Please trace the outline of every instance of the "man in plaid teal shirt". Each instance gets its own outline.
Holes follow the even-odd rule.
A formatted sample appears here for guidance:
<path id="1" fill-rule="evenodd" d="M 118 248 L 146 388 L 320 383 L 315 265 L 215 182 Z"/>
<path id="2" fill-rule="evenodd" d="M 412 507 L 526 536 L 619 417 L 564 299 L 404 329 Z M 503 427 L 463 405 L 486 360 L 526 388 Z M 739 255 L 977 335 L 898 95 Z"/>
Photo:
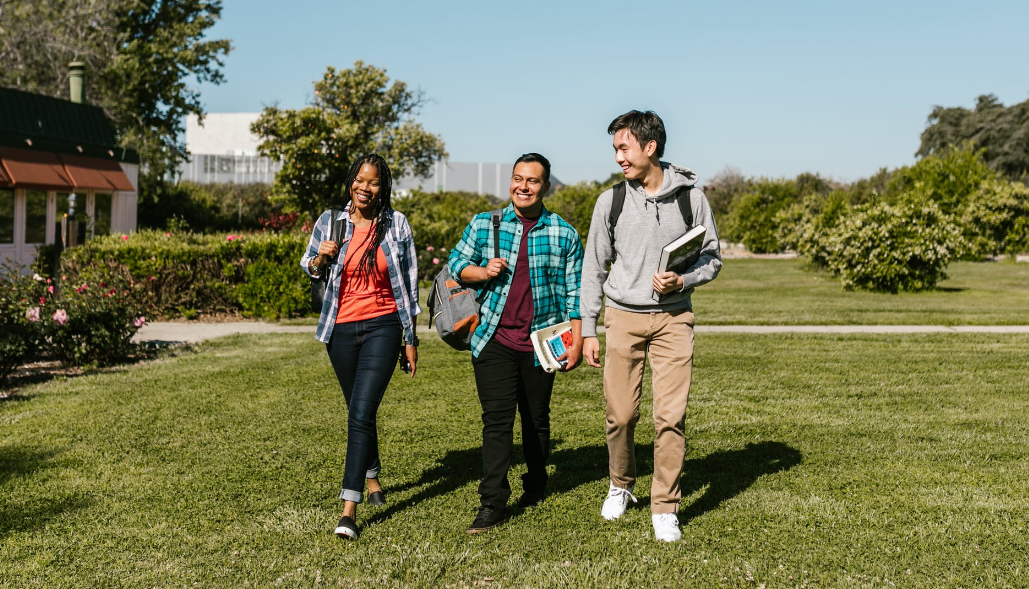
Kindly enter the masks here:
<path id="1" fill-rule="evenodd" d="M 529 336 L 530 332 L 571 320 L 573 343 L 559 360 L 565 362 L 564 371 L 573 370 L 581 360 L 582 341 L 579 308 L 579 290 L 583 251 L 580 237 L 573 227 L 543 206 L 542 197 L 549 190 L 550 164 L 541 154 L 531 153 L 519 157 L 513 169 L 510 190 L 511 204 L 503 210 L 499 230 L 499 257 L 494 257 L 494 232 L 490 213 L 479 214 L 468 224 L 459 243 L 451 251 L 448 262 L 451 274 L 480 290 L 480 324 L 471 338 L 472 360 L 482 412 L 484 477 L 479 486 L 480 509 L 468 532 L 479 533 L 502 523 L 507 517 L 506 507 L 512 491 L 506 478 L 511 458 L 515 412 L 521 414 L 523 447 L 527 467 L 519 506 L 526 507 L 539 503 L 545 496 L 550 435 L 550 401 L 555 374 L 544 371 L 537 360 Z"/>

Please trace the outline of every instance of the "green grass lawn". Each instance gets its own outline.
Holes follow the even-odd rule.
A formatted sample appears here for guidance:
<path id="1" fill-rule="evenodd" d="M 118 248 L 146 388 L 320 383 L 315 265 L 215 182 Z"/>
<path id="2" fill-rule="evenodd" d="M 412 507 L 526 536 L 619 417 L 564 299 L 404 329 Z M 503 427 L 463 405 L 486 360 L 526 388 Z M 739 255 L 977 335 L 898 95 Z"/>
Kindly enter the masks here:
<path id="1" fill-rule="evenodd" d="M 827 273 L 806 271 L 803 260 L 726 259 L 718 279 L 694 292 L 693 301 L 698 323 L 716 325 L 742 324 L 767 325 L 847 325 L 851 324 L 900 325 L 1029 325 L 1029 264 L 1008 262 L 990 263 L 957 262 L 947 268 L 950 278 L 939 285 L 939 289 L 931 292 L 888 294 L 843 291 L 838 280 Z"/>
<path id="2" fill-rule="evenodd" d="M 426 336 L 419 375 L 412 381 L 397 373 L 379 414 L 388 507 L 359 509 L 360 541 L 348 544 L 330 535 L 341 506 L 337 500 L 346 434 L 342 399 L 321 345 L 306 335 L 235 336 L 204 344 L 196 351 L 106 372 L 28 387 L 0 405 L 0 587 L 889 587 L 1029 587 L 1028 395 L 1029 335 L 763 335 L 707 334 L 698 337 L 695 377 L 687 419 L 688 449 L 681 513 L 684 541 L 670 546 L 653 542 L 648 509 L 632 509 L 621 522 L 607 523 L 598 516 L 607 481 L 600 371 L 583 368 L 559 377 L 554 396 L 551 494 L 545 502 L 478 538 L 463 534 L 474 514 L 480 466 L 478 409 L 468 357 Z M 641 470 L 650 471 L 653 435 L 647 398 L 637 438 Z M 510 476 L 517 497 L 524 467 L 518 458 Z M 651 478 L 641 477 L 636 491 L 645 505 Z"/>

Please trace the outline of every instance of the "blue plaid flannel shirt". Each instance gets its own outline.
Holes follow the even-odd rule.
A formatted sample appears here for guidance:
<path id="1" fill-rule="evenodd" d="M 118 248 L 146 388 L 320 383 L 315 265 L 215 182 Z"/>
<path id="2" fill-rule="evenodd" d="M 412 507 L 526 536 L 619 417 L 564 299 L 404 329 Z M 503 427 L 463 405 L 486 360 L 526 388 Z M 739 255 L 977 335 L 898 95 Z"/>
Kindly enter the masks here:
<path id="1" fill-rule="evenodd" d="M 533 331 L 568 320 L 580 318 L 579 301 L 581 270 L 584 255 L 580 237 L 576 230 L 562 218 L 543 207 L 539 221 L 530 231 L 528 239 L 529 275 L 534 308 L 534 315 L 531 327 Z M 450 252 L 448 263 L 451 274 L 456 278 L 469 265 L 484 266 L 494 256 L 492 219 L 488 212 L 476 215 L 466 228 L 460 241 Z M 509 294 L 513 273 L 508 271 L 485 283 L 469 285 L 479 289 L 480 311 L 480 324 L 471 337 L 472 356 L 477 357 L 496 331 Z M 518 256 L 523 227 L 510 203 L 503 211 L 499 233 L 500 256 L 508 261 L 509 268 L 514 269 Z"/>
<path id="2" fill-rule="evenodd" d="M 415 316 L 421 312 L 418 299 L 417 260 L 412 231 L 408 221 L 402 213 L 394 210 L 392 214 L 392 225 L 380 246 L 386 258 L 390 281 L 404 333 L 404 340 L 407 345 L 416 345 L 415 328 Z M 330 279 L 316 330 L 316 339 L 329 344 L 338 314 L 340 279 L 347 246 L 353 234 L 354 227 L 347 211 L 342 211 L 338 217 L 344 220 L 343 241 L 336 259 L 330 267 Z M 306 250 L 299 263 L 305 272 L 310 275 L 309 264 L 317 256 L 320 242 L 329 238 L 331 229 L 330 218 L 332 208 L 322 213 L 314 227 Z"/>

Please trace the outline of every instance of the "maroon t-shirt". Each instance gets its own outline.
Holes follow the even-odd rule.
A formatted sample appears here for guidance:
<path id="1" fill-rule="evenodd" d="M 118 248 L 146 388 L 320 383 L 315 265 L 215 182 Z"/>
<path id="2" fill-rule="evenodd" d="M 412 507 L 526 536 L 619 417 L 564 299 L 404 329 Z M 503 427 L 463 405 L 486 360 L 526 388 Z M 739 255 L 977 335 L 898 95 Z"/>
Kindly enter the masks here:
<path id="1" fill-rule="evenodd" d="M 514 267 L 511 285 L 499 325 L 494 336 L 498 342 L 514 350 L 525 352 L 533 352 L 533 347 L 529 339 L 534 310 L 531 288 L 528 255 L 528 234 L 539 220 L 538 216 L 534 218 L 518 217 L 523 225 L 518 257 Z"/>

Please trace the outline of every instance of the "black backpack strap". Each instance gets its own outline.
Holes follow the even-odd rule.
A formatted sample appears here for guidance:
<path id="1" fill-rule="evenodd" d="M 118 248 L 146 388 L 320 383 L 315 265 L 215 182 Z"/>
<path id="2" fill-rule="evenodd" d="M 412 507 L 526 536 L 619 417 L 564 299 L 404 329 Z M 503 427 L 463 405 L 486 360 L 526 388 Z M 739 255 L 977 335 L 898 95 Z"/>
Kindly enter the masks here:
<path id="1" fill-rule="evenodd" d="M 624 181 L 614 185 L 612 188 L 613 192 L 612 201 L 608 219 L 610 242 L 614 244 L 614 232 L 617 221 L 624 204 L 626 193 L 626 185 Z"/>
<path id="2" fill-rule="evenodd" d="M 688 185 L 680 189 L 676 196 L 679 208 L 688 230 L 694 226 L 690 195 L 692 186 Z"/>
<path id="3" fill-rule="evenodd" d="M 494 258 L 500 258 L 499 245 L 499 230 L 504 209 L 496 209 L 491 211 L 491 215 L 494 239 Z"/>

